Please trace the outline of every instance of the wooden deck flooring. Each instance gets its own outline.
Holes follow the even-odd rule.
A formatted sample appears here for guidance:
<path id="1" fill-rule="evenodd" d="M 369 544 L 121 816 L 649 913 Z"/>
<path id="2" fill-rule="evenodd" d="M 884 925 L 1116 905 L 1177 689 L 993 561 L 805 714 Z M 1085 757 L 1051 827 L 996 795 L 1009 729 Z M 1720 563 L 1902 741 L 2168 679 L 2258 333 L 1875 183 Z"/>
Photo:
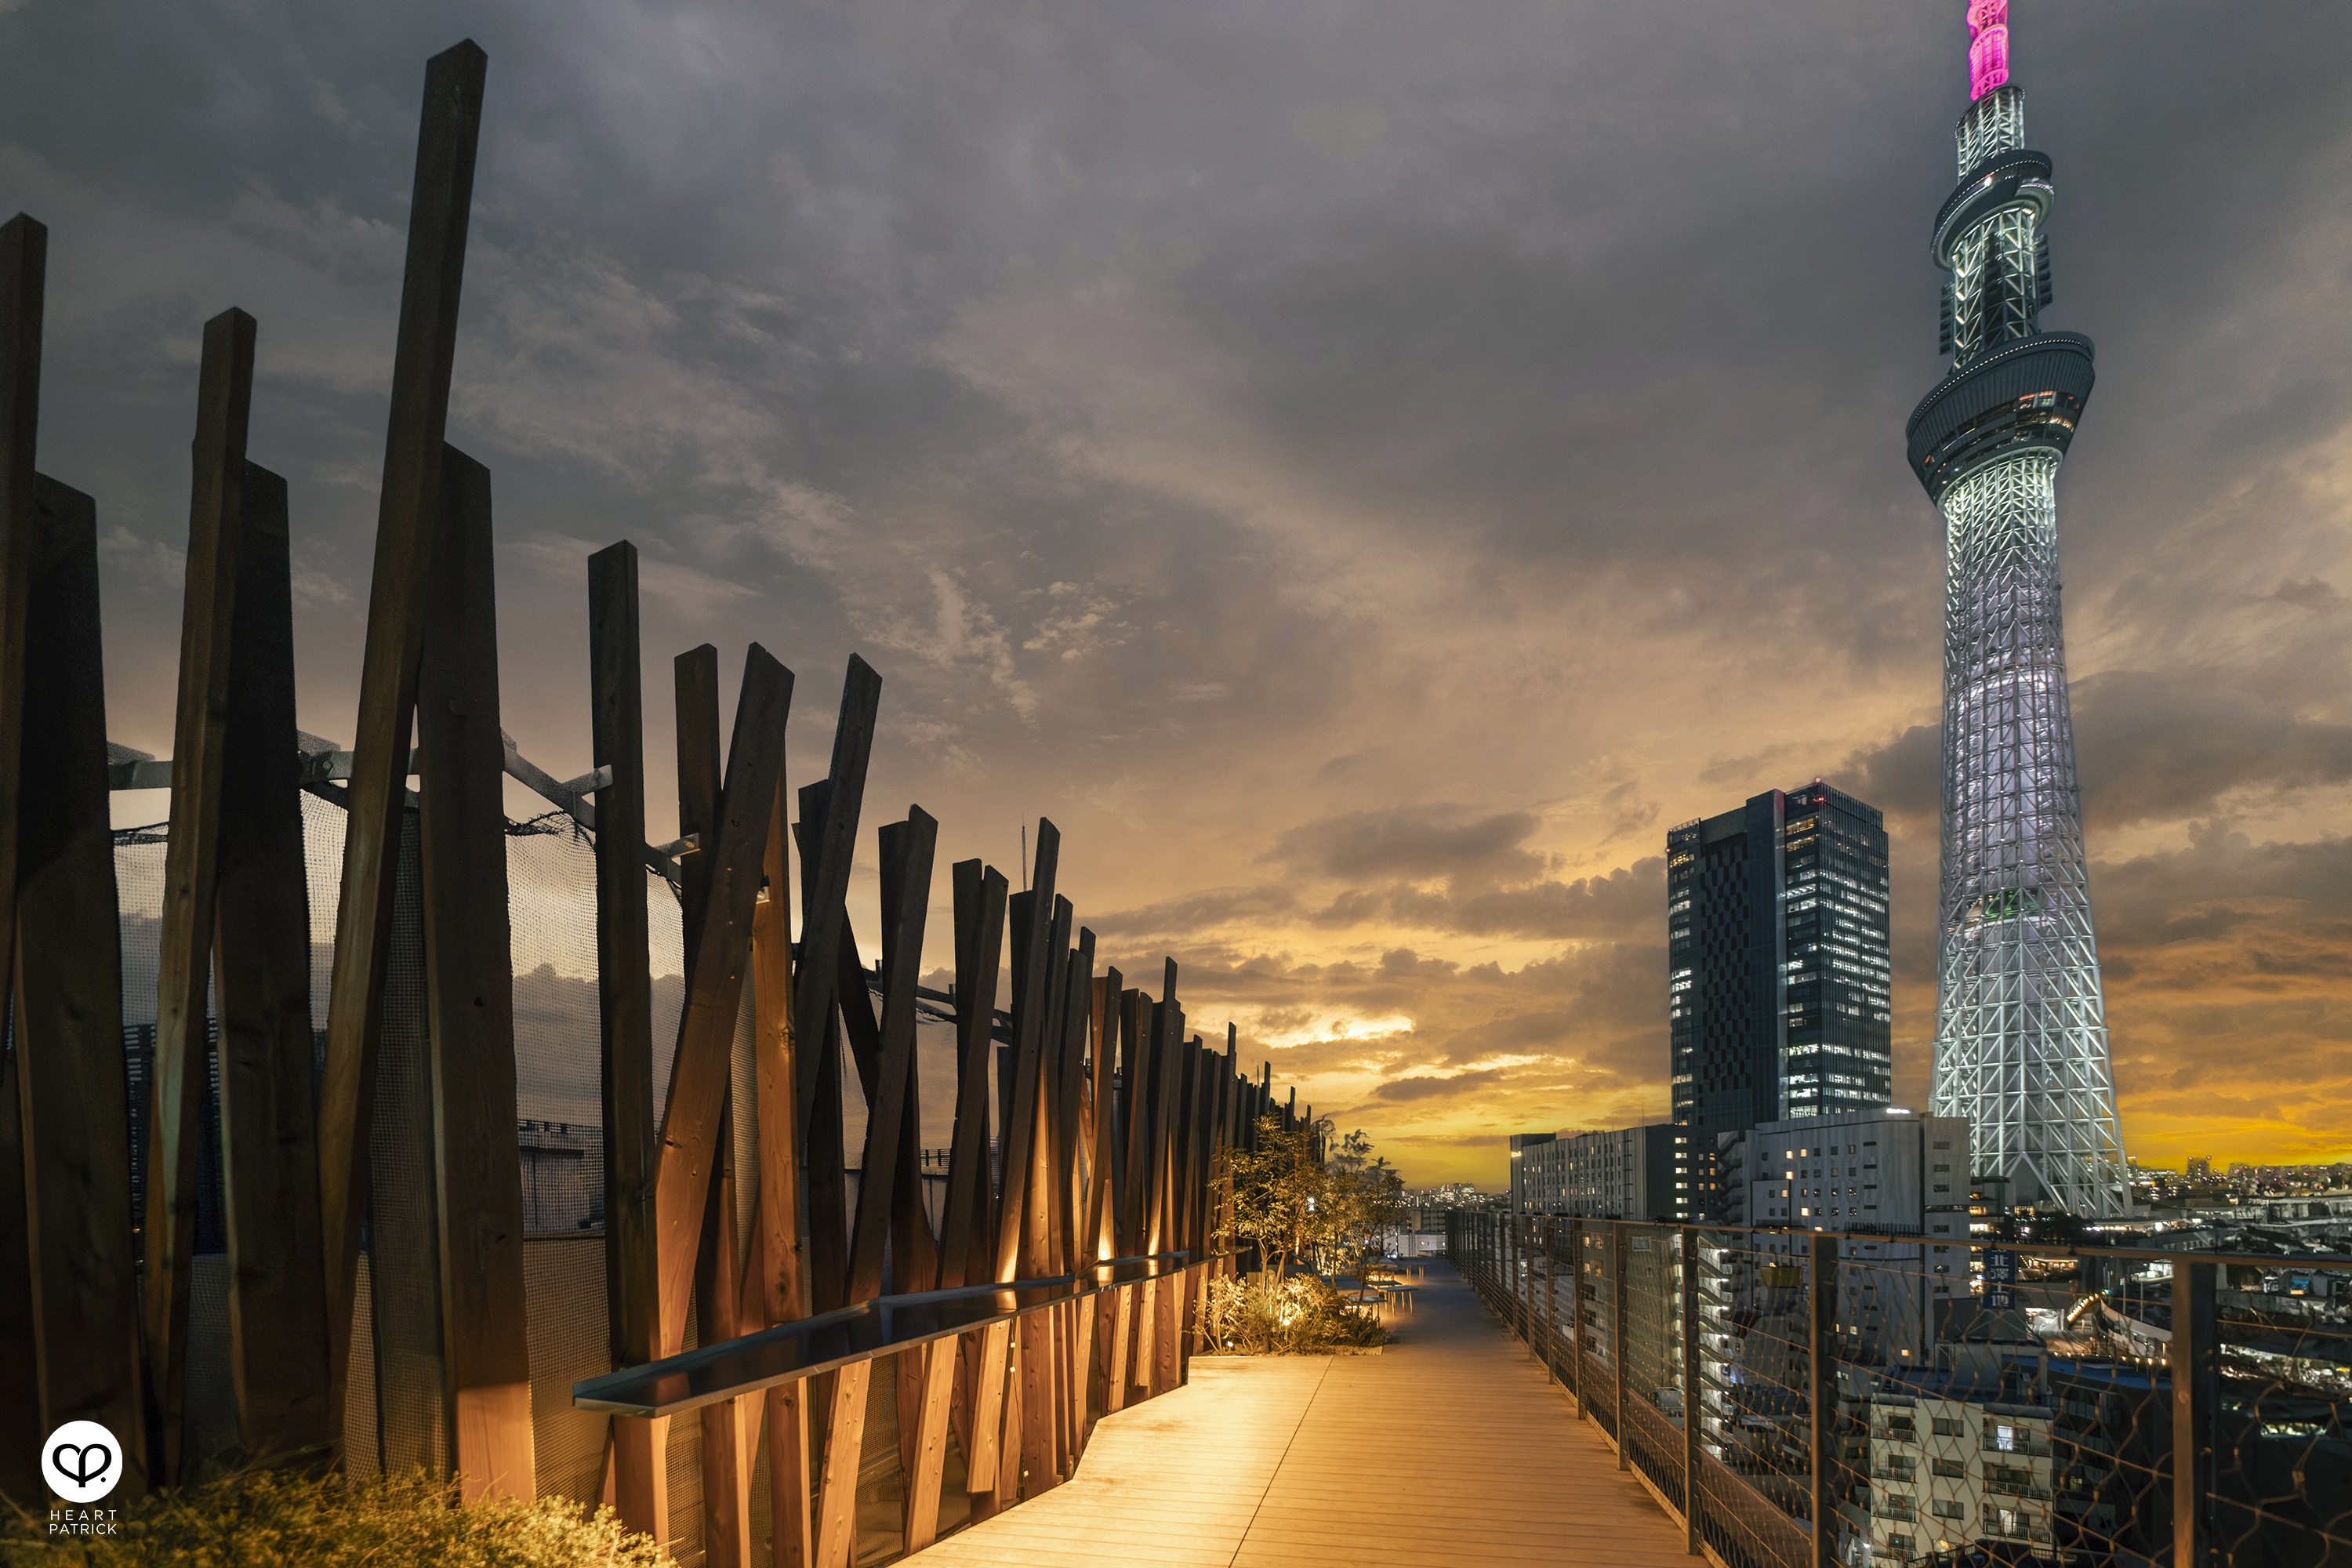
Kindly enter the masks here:
<path id="1" fill-rule="evenodd" d="M 1034 1568 L 1121 1563 L 1264 1568 L 1343 1563 L 1433 1568 L 1480 1563 L 1585 1564 L 1647 1568 L 1688 1564 L 1682 1530 L 1616 1462 L 1614 1454 L 1445 1263 L 1433 1261 L 1414 1312 L 1394 1320 L 1398 1340 L 1379 1356 L 1194 1360 L 1190 1384 L 1103 1421 L 1071 1482 L 935 1545 L 925 1563 Z"/>

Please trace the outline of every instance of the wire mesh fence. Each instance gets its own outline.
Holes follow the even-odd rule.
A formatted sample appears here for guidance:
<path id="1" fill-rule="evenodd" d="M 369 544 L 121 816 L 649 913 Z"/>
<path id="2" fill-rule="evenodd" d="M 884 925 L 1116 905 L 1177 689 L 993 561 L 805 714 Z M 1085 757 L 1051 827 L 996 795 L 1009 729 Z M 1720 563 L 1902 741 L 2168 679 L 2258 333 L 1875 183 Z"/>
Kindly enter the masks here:
<path id="1" fill-rule="evenodd" d="M 1448 1250 L 1462 1273 L 1539 1358 L 1631 1470 L 1691 1530 L 1694 1549 L 1734 1568 L 1813 1568 L 1831 1563 L 2008 1564 L 2075 1568 L 2327 1568 L 2352 1561 L 2352 1257 L 2219 1256 L 1834 1235 L 1472 1213 L 1451 1216 Z"/>

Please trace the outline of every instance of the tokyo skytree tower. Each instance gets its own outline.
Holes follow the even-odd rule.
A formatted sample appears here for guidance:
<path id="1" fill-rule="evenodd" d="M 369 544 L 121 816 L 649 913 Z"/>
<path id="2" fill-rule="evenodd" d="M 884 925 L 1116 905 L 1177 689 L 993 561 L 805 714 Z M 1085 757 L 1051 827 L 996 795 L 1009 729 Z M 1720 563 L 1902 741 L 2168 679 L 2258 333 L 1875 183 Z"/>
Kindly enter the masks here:
<path id="1" fill-rule="evenodd" d="M 2089 338 L 2040 328 L 2039 313 L 2052 300 L 2045 223 L 2053 195 L 2051 158 L 2024 145 L 2021 89 L 2009 81 L 2007 0 L 1970 0 L 1970 104 L 1956 128 L 1958 183 L 1937 216 L 1932 258 L 1944 271 L 1942 349 L 1954 362 L 1907 423 L 1909 461 L 1946 522 L 1947 565 L 1937 1019 L 1930 1108 L 1973 1124 L 1972 1174 L 2010 1177 L 2012 1198 L 2095 1217 L 2123 1213 L 2126 1192 L 2088 881 L 2063 654 L 2054 481 L 2095 380 Z"/>

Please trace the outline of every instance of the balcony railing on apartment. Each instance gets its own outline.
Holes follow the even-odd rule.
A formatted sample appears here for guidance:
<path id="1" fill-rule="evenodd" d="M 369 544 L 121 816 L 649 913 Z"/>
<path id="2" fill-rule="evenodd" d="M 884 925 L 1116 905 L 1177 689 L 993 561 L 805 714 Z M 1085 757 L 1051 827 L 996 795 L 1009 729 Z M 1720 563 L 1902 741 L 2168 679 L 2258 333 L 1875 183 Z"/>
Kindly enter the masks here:
<path id="1" fill-rule="evenodd" d="M 2016 1284 L 1981 1280 L 1986 1242 L 1457 1213 L 1449 1221 L 1449 1252 L 1463 1274 L 1545 1364 L 1630 1470 L 1685 1526 L 1690 1550 L 1728 1568 L 1826 1568 L 1832 1563 L 2048 1564 L 2054 1568 L 2211 1568 L 2352 1563 L 2352 1300 L 2338 1290 L 2263 1294 L 2258 1274 L 2286 1260 L 2139 1248 L 1996 1244 L 2017 1257 Z M 2352 1258 L 2295 1258 L 2294 1272 L 2352 1275 Z"/>

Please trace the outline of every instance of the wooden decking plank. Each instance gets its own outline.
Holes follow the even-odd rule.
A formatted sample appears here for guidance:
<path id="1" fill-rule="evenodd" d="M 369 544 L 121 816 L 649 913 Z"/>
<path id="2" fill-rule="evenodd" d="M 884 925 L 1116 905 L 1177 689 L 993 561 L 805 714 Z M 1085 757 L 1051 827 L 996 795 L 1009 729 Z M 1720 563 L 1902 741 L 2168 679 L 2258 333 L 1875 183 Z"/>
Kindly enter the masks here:
<path id="1" fill-rule="evenodd" d="M 1684 1531 L 1631 1478 L 1616 1468 L 1614 1454 L 1456 1277 L 1435 1269 L 1413 1316 L 1381 1357 L 1195 1358 L 1187 1384 L 1102 1419 L 1072 1479 L 1053 1492 L 953 1535 L 930 1550 L 941 1563 L 1097 1564 L 1142 1561 L 1282 1565 L 1349 1559 L 1365 1551 L 1367 1493 L 1412 1497 L 1411 1517 L 1370 1527 L 1383 1564 L 1455 1564 L 1471 1562 L 1645 1565 L 1686 1563 Z"/>

